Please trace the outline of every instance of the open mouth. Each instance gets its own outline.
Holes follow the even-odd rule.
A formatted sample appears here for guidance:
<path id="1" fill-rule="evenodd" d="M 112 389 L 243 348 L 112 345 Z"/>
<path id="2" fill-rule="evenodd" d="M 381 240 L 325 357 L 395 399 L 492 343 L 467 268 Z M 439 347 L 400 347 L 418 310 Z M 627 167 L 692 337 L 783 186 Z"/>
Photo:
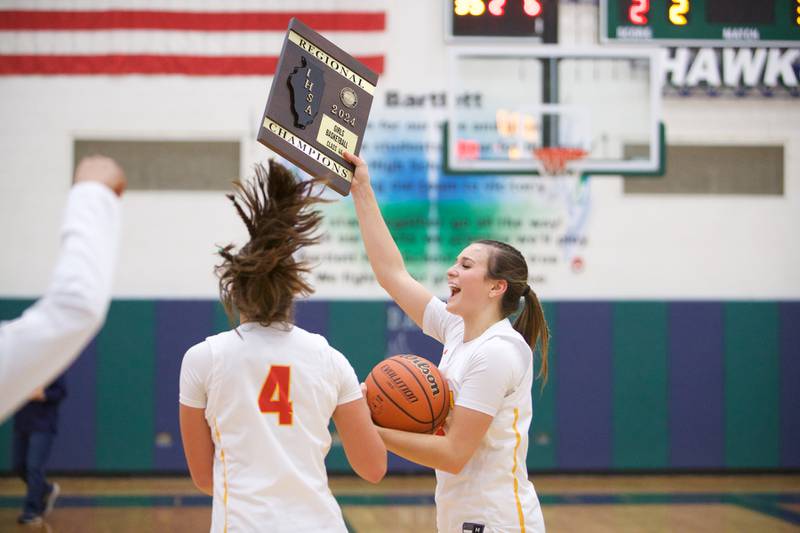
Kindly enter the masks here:
<path id="1" fill-rule="evenodd" d="M 450 285 L 451 297 L 453 297 L 462 291 L 461 290 L 461 289 L 457 287 L 451 286 Z"/>

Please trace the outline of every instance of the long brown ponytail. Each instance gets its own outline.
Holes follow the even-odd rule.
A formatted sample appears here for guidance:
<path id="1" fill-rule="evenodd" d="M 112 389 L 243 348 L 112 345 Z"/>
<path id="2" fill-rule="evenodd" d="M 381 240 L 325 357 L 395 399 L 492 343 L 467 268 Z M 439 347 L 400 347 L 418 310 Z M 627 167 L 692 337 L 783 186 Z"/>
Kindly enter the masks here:
<path id="1" fill-rule="evenodd" d="M 237 313 L 245 315 L 248 320 L 267 326 L 275 322 L 288 323 L 292 320 L 294 298 L 311 294 L 314 290 L 303 275 L 310 270 L 309 266 L 295 255 L 301 248 L 318 242 L 320 237 L 316 232 L 322 219 L 320 212 L 311 208 L 314 204 L 325 201 L 311 192 L 319 180 L 298 181 L 292 172 L 271 159 L 268 172 L 261 164 L 255 167 L 256 178 L 246 184 L 234 182 L 235 192 L 227 195 L 247 229 L 250 239 L 238 252 L 234 252 L 234 244 L 229 244 L 217 252 L 224 259 L 214 270 L 218 276 L 221 301 L 232 323 Z"/>
<path id="2" fill-rule="evenodd" d="M 524 298 L 524 303 L 520 312 L 513 325 L 514 329 L 520 333 L 535 353 L 538 342 L 541 359 L 540 368 L 536 378 L 542 377 L 542 387 L 547 382 L 548 362 L 549 331 L 542 307 L 538 297 L 528 283 L 528 270 L 526 261 L 519 250 L 506 243 L 493 240 L 480 240 L 475 242 L 490 246 L 492 250 L 488 261 L 487 274 L 490 279 L 504 279 L 507 283 L 507 289 L 503 296 L 501 303 L 501 310 L 503 317 L 507 317 L 518 311 L 520 298 Z"/>

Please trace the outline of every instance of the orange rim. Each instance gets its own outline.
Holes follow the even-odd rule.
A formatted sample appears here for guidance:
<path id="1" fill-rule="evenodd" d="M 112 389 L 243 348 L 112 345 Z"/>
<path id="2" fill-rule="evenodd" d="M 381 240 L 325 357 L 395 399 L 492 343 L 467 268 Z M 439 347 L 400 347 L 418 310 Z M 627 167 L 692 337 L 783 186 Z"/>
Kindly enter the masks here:
<path id="1" fill-rule="evenodd" d="M 562 174 L 566 168 L 567 162 L 582 159 L 588 155 L 587 151 L 580 148 L 566 147 L 542 147 L 534 150 L 534 153 L 541 162 L 546 173 L 552 175 Z"/>

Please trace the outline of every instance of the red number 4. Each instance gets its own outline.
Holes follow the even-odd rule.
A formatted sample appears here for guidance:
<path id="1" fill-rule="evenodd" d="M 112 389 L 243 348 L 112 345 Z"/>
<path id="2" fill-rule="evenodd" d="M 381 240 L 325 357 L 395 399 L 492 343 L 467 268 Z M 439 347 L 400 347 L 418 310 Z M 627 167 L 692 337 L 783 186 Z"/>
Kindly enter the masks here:
<path id="1" fill-rule="evenodd" d="M 259 408 L 262 413 L 278 413 L 278 420 L 280 425 L 292 425 L 293 413 L 292 403 L 290 400 L 290 366 L 282 366 L 272 365 L 259 395 L 258 402 Z"/>

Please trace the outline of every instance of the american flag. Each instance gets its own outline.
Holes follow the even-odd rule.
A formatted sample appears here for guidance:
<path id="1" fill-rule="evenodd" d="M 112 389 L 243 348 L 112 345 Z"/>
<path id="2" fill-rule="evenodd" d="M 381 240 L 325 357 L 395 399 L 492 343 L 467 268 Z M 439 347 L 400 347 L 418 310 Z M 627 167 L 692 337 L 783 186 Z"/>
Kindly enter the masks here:
<path id="1" fill-rule="evenodd" d="M 273 75 L 290 18 L 295 16 L 378 73 L 383 73 L 385 58 L 386 0 L 30 0 L 26 1 L 0 0 L 0 75 L 167 75 L 214 76 Z"/>

